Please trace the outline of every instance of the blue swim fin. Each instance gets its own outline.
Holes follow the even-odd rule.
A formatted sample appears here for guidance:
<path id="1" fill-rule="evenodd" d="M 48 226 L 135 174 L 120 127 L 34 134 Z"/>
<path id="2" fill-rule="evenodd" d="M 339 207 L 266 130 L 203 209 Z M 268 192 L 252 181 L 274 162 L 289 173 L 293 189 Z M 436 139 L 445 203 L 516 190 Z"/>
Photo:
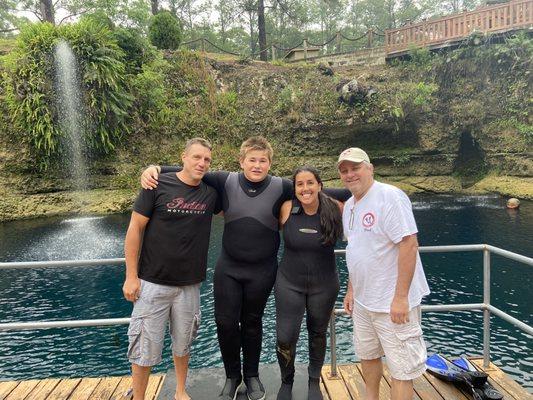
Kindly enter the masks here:
<path id="1" fill-rule="evenodd" d="M 441 379 L 452 382 L 464 382 L 465 370 L 455 365 L 445 358 L 438 354 L 434 354 L 426 359 L 426 365 L 428 372 L 436 376 Z"/>

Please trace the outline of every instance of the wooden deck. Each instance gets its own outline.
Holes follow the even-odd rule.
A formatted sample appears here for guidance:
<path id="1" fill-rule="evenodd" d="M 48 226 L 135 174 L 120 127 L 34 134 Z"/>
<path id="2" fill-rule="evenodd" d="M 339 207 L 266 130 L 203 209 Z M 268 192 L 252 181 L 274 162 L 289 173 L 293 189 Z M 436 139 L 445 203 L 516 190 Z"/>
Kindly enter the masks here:
<path id="1" fill-rule="evenodd" d="M 407 53 L 411 47 L 425 47 L 434 49 L 452 46 L 464 40 L 474 31 L 479 31 L 485 33 L 504 33 L 533 27 L 533 0 L 511 0 L 506 3 L 483 7 L 479 7 L 474 10 L 429 20 L 395 29 L 386 29 L 385 34 L 385 46 L 387 58 L 403 55 Z"/>
<path id="2" fill-rule="evenodd" d="M 131 386 L 131 377 L 125 377 L 86 378 L 70 379 L 53 379 L 20 381 L 0 382 L 0 400 L 112 400 L 125 399 L 124 394 Z M 165 375 L 159 374 L 151 376 L 146 394 L 146 400 L 156 400 Z"/>
<path id="3" fill-rule="evenodd" d="M 364 388 L 364 382 L 362 377 L 360 364 L 353 364 L 351 365 L 343 365 L 338 367 L 338 380 L 328 379 L 329 373 L 329 367 L 325 366 L 322 372 L 322 377 L 329 400 L 357 400 L 363 398 Z M 462 392 L 452 384 L 442 381 L 426 372 L 422 377 L 418 378 L 414 382 L 415 393 L 414 400 L 470 400 L 472 397 Z M 492 363 L 488 369 L 482 369 L 482 359 L 471 359 L 477 368 L 488 373 L 490 383 L 504 395 L 504 400 L 524 400 L 533 399 L 533 396 Z M 380 392 L 380 400 L 390 399 L 390 389 L 391 377 L 387 370 L 384 371 L 385 379 L 381 381 Z"/>
<path id="4" fill-rule="evenodd" d="M 124 394 L 131 385 L 131 377 L 108 377 L 101 378 L 55 379 L 0 382 L 0 400 L 116 400 L 125 399 Z M 335 380 L 330 378 L 330 366 L 325 366 L 322 372 L 322 389 L 325 400 L 361 400 L 364 387 L 360 364 L 338 366 L 338 376 Z M 427 373 L 422 377 L 415 380 L 415 400 L 468 400 L 472 398 L 462 392 L 453 385 L 442 381 Z M 485 370 L 489 375 L 491 384 L 503 394 L 505 400 L 522 400 L 533 399 L 532 395 L 492 363 L 489 368 Z M 150 379 L 146 400 L 168 400 L 157 398 L 163 385 L 164 375 L 153 375 Z M 390 375 L 385 370 L 385 378 L 382 382 L 380 390 L 380 399 L 390 399 Z M 473 358 L 473 363 L 482 371 L 482 360 Z M 267 388 L 269 392 L 267 399 L 275 398 L 275 389 Z M 196 400 L 211 400 L 209 399 L 192 399 Z"/>

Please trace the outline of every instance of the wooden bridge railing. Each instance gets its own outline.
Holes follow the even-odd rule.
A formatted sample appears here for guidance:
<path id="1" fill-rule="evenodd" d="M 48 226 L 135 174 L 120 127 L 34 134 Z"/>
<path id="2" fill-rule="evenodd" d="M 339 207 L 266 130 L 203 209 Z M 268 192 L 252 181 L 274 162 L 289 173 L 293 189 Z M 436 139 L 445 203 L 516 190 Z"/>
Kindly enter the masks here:
<path id="1" fill-rule="evenodd" d="M 413 45 L 418 47 L 425 46 L 438 45 L 448 41 L 453 42 L 468 36 L 472 31 L 477 30 L 485 32 L 503 32 L 521 28 L 533 26 L 533 0 L 510 0 L 510 2 L 481 8 L 471 11 L 440 18 L 385 31 L 385 47 L 387 55 L 404 51 Z"/>

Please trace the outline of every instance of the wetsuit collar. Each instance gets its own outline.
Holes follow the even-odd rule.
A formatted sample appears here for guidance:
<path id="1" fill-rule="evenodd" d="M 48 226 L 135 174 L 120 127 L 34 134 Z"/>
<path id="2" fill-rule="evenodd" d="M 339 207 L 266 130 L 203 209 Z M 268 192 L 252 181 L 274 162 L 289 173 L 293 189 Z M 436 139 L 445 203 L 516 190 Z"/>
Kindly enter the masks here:
<path id="1" fill-rule="evenodd" d="M 247 194 L 252 195 L 256 195 L 260 193 L 267 187 L 271 180 L 271 175 L 267 175 L 264 180 L 257 182 L 253 182 L 249 180 L 245 177 L 244 173 L 240 172 L 239 175 L 239 183 L 241 187 Z"/>

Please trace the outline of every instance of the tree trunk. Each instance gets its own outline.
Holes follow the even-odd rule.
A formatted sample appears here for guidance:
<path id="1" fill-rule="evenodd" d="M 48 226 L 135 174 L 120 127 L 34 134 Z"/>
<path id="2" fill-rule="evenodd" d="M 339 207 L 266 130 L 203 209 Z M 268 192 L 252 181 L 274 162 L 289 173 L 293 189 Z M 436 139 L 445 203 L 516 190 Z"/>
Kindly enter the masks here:
<path id="1" fill-rule="evenodd" d="M 52 0 L 40 0 L 40 10 L 42 17 L 43 21 L 48 22 L 55 24 L 54 11 L 53 3 Z"/>
<path id="2" fill-rule="evenodd" d="M 265 12 L 264 4 L 264 0 L 258 0 L 258 6 L 257 10 L 258 14 L 258 28 L 259 42 L 260 56 L 260 60 L 267 61 L 266 35 L 265 18 L 264 12 Z"/>
<path id="3" fill-rule="evenodd" d="M 152 15 L 156 15 L 158 13 L 159 5 L 159 1 L 157 0 L 151 0 L 151 9 Z"/>

